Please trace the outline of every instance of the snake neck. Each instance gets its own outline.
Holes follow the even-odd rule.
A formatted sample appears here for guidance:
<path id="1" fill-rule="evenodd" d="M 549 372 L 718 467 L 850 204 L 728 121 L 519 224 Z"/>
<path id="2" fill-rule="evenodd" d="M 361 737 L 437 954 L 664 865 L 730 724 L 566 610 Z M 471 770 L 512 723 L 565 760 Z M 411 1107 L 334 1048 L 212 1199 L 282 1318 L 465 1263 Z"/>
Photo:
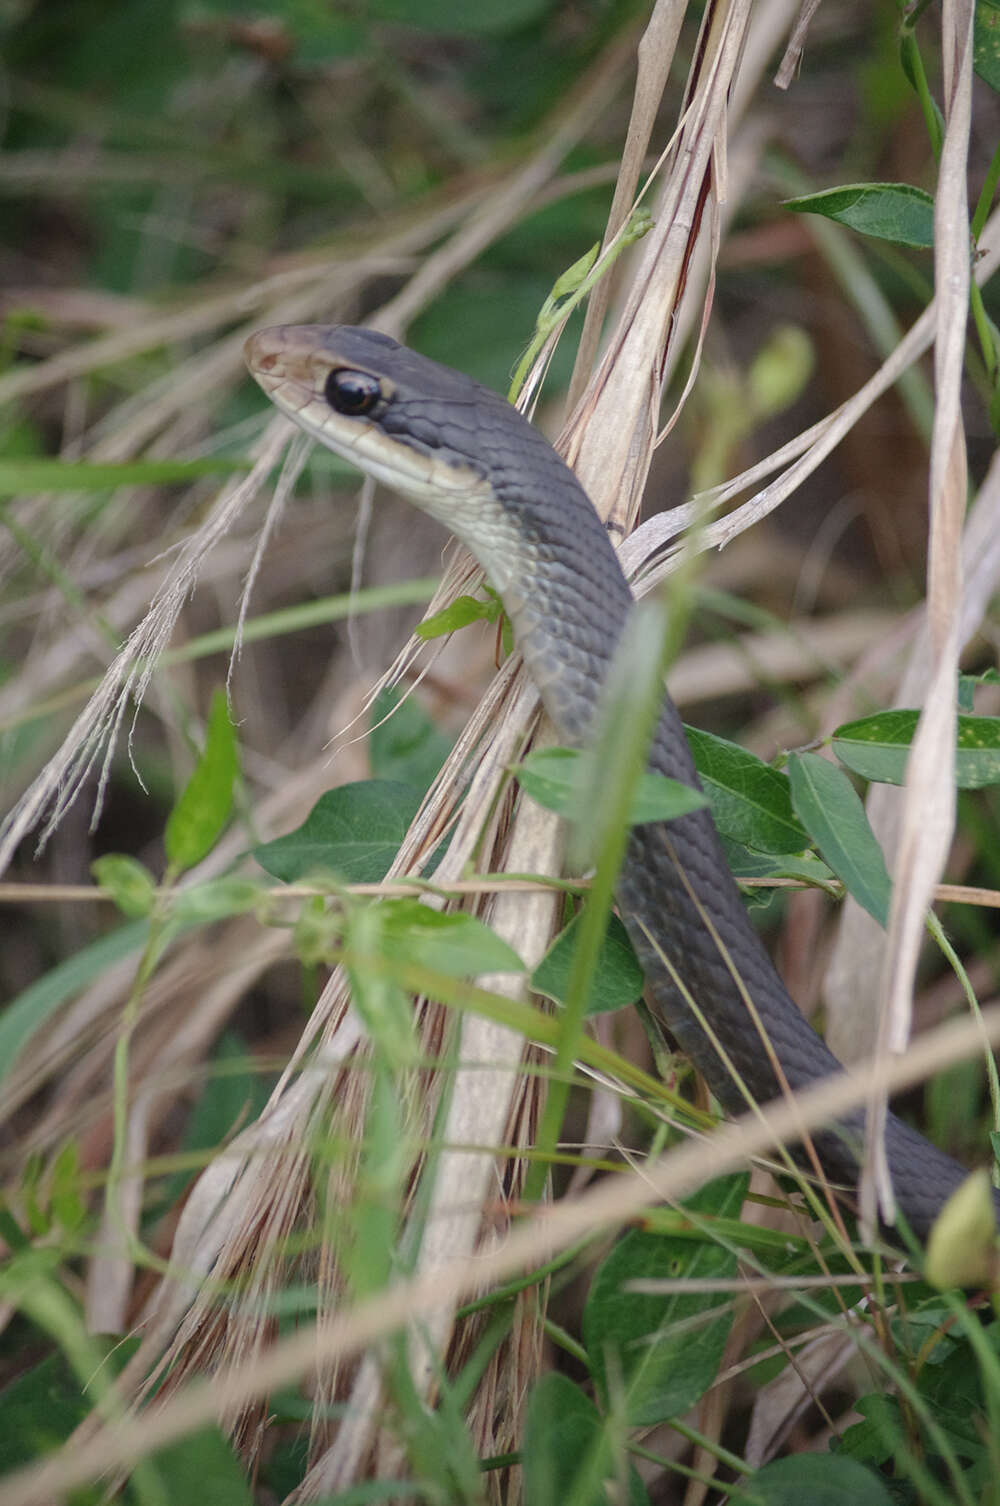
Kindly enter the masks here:
<path id="1" fill-rule="evenodd" d="M 484 565 L 512 624 L 516 644 L 560 737 L 573 746 L 585 743 L 591 735 L 600 704 L 602 687 L 634 600 L 603 524 L 576 477 L 544 443 L 538 455 L 545 463 L 540 475 L 537 463 L 492 476 L 494 505 L 448 522 Z"/>

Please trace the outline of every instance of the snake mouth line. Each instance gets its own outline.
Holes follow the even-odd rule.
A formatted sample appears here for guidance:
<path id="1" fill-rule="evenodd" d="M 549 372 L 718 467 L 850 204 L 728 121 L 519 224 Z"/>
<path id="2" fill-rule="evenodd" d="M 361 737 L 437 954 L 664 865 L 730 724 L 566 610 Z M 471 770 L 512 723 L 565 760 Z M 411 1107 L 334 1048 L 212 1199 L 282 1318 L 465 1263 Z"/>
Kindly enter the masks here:
<path id="1" fill-rule="evenodd" d="M 431 444 L 401 430 L 388 436 L 374 418 L 337 413 L 324 395 L 329 374 L 338 370 L 370 370 L 352 352 L 339 350 L 331 337 L 337 332 L 320 327 L 277 326 L 253 333 L 243 345 L 248 369 L 271 401 L 313 438 L 427 510 L 442 496 L 456 501 L 481 501 L 493 496 L 484 479 L 482 468 L 461 455 Z M 395 384 L 382 378 L 387 405 L 395 396 Z"/>

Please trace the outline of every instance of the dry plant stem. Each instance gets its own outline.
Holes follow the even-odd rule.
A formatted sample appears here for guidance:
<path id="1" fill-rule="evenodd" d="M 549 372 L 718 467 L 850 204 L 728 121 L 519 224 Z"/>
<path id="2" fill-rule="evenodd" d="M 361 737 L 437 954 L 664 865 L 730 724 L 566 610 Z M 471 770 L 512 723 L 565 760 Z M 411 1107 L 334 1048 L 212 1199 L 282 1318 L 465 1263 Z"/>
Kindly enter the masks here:
<path id="1" fill-rule="evenodd" d="M 620 322 L 588 393 L 575 408 L 559 448 L 576 471 L 602 517 L 615 519 L 628 533 L 637 513 L 651 460 L 661 388 L 660 383 L 668 332 L 683 292 L 685 276 L 700 225 L 714 152 L 725 150 L 726 101 L 742 48 L 750 10 L 746 0 L 733 0 L 733 4 L 710 4 L 706 9 L 682 126 L 653 212 L 656 226 L 642 243 L 632 289 Z"/>
<path id="2" fill-rule="evenodd" d="M 485 1018 L 467 1017 L 459 1021 L 457 1069 L 441 1134 L 445 1146 L 514 1143 L 507 1127 L 517 1096 L 534 1089 L 517 1071 L 524 1049 L 523 1038 Z M 493 1155 L 444 1150 L 438 1159 L 419 1244 L 418 1270 L 429 1278 L 474 1249 L 481 1228 L 482 1206 L 498 1173 Z M 479 836 L 483 819 L 494 806 L 498 780 L 515 757 L 537 715 L 537 693 L 521 673 L 506 672 L 506 707 L 487 751 L 481 757 L 447 853 L 435 875 L 446 882 L 463 869 Z M 344 1419 L 332 1444 L 315 1460 L 294 1499 L 304 1502 L 346 1486 L 355 1478 L 358 1461 L 387 1449 L 379 1440 L 382 1410 L 371 1402 L 382 1393 L 376 1382 L 377 1358 L 367 1357 L 352 1387 Z M 543 954 L 553 930 L 553 894 L 531 896 L 495 895 L 484 917 L 533 967 Z M 535 870 L 558 867 L 558 823 L 547 814 L 527 806 L 518 813 L 503 852 L 513 863 L 528 862 Z M 454 1322 L 454 1305 L 444 1302 L 413 1333 L 412 1359 L 415 1383 L 423 1395 L 430 1392 Z M 504 974 L 483 982 L 508 997 L 523 997 L 523 981 Z M 454 752 L 435 786 L 452 799 Z M 379 1473 L 394 1473 L 390 1455 L 379 1460 Z M 440 1006 L 429 1006 L 421 1028 L 426 1031 Z M 334 977 L 325 996 L 339 994 L 341 983 Z"/>
<path id="3" fill-rule="evenodd" d="M 966 185 L 972 90 L 973 0 L 943 0 L 942 43 L 946 127 L 935 199 L 935 400 L 930 463 L 928 580 L 929 684 L 906 768 L 900 841 L 896 862 L 880 1002 L 880 1020 L 876 1059 L 884 1065 L 890 1052 L 903 1050 L 909 1037 L 913 989 L 926 912 L 948 855 L 955 819 L 954 771 L 956 723 L 955 687 L 960 653 L 961 541 L 968 486 L 961 390 L 969 300 L 968 206 Z M 878 1207 L 891 1221 L 894 1205 L 883 1139 L 888 1091 L 882 1084 L 873 1095 L 868 1114 L 868 1158 L 858 1185 L 863 1219 L 874 1228 Z"/>
<path id="4" fill-rule="evenodd" d="M 801 9 L 775 78 L 775 83 L 778 88 L 787 89 L 792 83 L 800 65 L 809 26 L 822 0 L 802 0 Z"/>
<path id="5" fill-rule="evenodd" d="M 475 879 L 450 881 L 394 880 L 346 885 L 339 893 L 369 897 L 425 897 L 432 893 L 442 897 L 470 895 L 571 892 L 585 893 L 592 881 L 587 877 L 566 880 L 526 877 L 520 878 L 498 873 Z M 111 896 L 93 886 L 83 885 L 39 886 L 12 883 L 0 885 L 0 904 L 43 901 L 113 903 Z M 1000 891 L 969 885 L 941 883 L 935 887 L 934 902 L 952 902 L 987 908 L 1000 908 Z M 262 895 L 274 900 L 293 900 L 330 895 L 326 888 L 291 884 L 286 887 L 262 890 Z M 803 880 L 775 876 L 758 878 L 743 876 L 738 880 L 742 888 L 775 888 L 798 889 L 805 887 Z M 831 887 L 840 894 L 844 886 L 832 880 Z M 168 896 L 175 891 L 162 889 L 153 892 Z"/>
<path id="6" fill-rule="evenodd" d="M 216 1373 L 210 1381 L 191 1382 L 159 1410 L 106 1428 L 84 1445 L 68 1445 L 47 1462 L 7 1476 L 4 1506 L 48 1506 L 53 1497 L 112 1469 L 131 1464 L 164 1444 L 202 1425 L 208 1416 L 226 1415 L 336 1359 L 355 1354 L 446 1301 L 459 1302 L 481 1289 L 549 1259 L 579 1239 L 620 1225 L 654 1202 L 679 1200 L 709 1179 L 729 1172 L 800 1131 L 832 1122 L 864 1101 L 877 1079 L 876 1067 L 869 1063 L 855 1073 L 828 1078 L 802 1094 L 723 1125 L 706 1141 L 690 1142 L 670 1152 L 653 1165 L 602 1182 L 579 1197 L 552 1205 L 512 1232 L 501 1248 L 456 1261 L 447 1271 L 402 1282 L 330 1322 L 281 1341 L 253 1366 L 239 1366 Z M 892 1061 L 889 1074 L 891 1089 L 900 1090 L 977 1053 L 984 1038 L 1000 1043 L 1000 1004 L 984 1012 L 982 1024 L 965 1019 L 950 1021 L 912 1043 L 905 1057 Z"/>
<path id="7" fill-rule="evenodd" d="M 631 212 L 640 175 L 673 59 L 687 4 L 673 0 L 656 0 L 654 10 L 637 48 L 637 73 L 630 119 L 602 249 L 606 250 Z M 566 405 L 572 411 L 589 381 L 611 295 L 611 278 L 605 278 L 597 286 L 589 299 Z"/>
<path id="8" fill-rule="evenodd" d="M 366 1100 L 364 1074 L 346 1071 L 362 1037 L 356 1019 L 348 1010 L 345 981 L 339 972 L 332 978 L 261 1119 L 238 1139 L 223 1158 L 226 1171 L 221 1181 L 212 1166 L 196 1187 L 191 1217 L 185 1219 L 174 1258 L 181 1282 L 167 1286 L 153 1330 L 123 1379 L 125 1394 L 169 1340 L 166 1364 L 181 1358 L 189 1367 L 193 1357 L 187 1348 L 210 1321 L 216 1304 L 213 1291 L 189 1280 L 186 1272 L 211 1270 L 219 1276 L 235 1269 L 244 1256 L 250 1236 L 276 1253 L 296 1209 L 285 1195 L 288 1168 L 280 1159 L 261 1159 L 261 1147 L 277 1143 L 289 1148 L 307 1143 L 310 1123 L 318 1105 L 336 1095 L 345 1125 L 360 1123 Z M 511 684 L 513 666 L 506 666 L 482 704 L 480 735 L 487 736 L 487 745 L 463 805 L 462 817 L 445 860 L 460 871 L 470 854 L 497 778 L 514 756 L 521 735 L 517 727 L 498 714 L 505 692 Z M 244 1314 L 234 1313 L 236 1320 L 223 1352 L 232 1358 L 262 1330 L 260 1295 L 274 1279 L 275 1257 L 253 1263 Z M 394 865 L 401 873 L 435 842 L 428 835 L 439 815 L 431 798 L 411 830 Z M 470 735 L 467 729 L 439 777 L 438 788 L 454 799 L 456 777 L 469 752 Z M 428 1055 L 438 1055 L 439 1007 L 421 1012 L 421 1049 Z M 372 1415 L 366 1411 L 365 1439 L 353 1445 L 370 1447 Z M 307 1053 L 319 1036 L 320 1047 L 312 1057 Z M 345 1448 L 353 1448 L 345 1434 Z"/>

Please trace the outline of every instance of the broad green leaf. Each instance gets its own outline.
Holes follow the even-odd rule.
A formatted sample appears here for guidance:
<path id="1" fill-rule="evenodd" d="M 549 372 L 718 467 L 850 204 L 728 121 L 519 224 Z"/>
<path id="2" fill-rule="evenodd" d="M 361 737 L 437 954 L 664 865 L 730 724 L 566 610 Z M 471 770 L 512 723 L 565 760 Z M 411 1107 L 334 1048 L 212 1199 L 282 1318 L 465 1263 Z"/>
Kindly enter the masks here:
<path id="1" fill-rule="evenodd" d="M 218 456 L 189 461 L 149 460 L 120 463 L 74 462 L 42 458 L 0 459 L 0 497 L 39 492 L 55 492 L 99 490 L 104 491 L 120 486 L 160 485 L 191 482 L 204 476 L 246 471 L 250 468 L 248 462 Z"/>
<path id="2" fill-rule="evenodd" d="M 768 853 L 799 853 L 810 844 L 808 835 L 794 814 L 787 776 L 732 742 L 701 730 L 686 726 L 685 732 L 717 826 L 721 834 L 746 846 Z"/>
<path id="3" fill-rule="evenodd" d="M 451 749 L 451 740 L 440 732 L 414 695 L 402 697 L 397 690 L 387 688 L 380 692 L 372 707 L 369 743 L 372 774 L 377 779 L 401 782 L 423 790 L 429 787 Z"/>
<path id="4" fill-rule="evenodd" d="M 110 895 L 118 909 L 128 918 L 135 919 L 151 914 L 155 899 L 156 882 L 154 877 L 146 867 L 137 860 L 126 854 L 107 854 L 95 860 L 91 865 L 91 872 L 102 890 Z"/>
<path id="5" fill-rule="evenodd" d="M 583 1334 L 598 1389 L 608 1407 L 623 1402 L 628 1423 L 635 1425 L 654 1423 L 688 1412 L 713 1383 L 734 1317 L 731 1300 L 718 1292 L 678 1291 L 650 1294 L 632 1290 L 632 1282 L 662 1279 L 721 1279 L 736 1276 L 737 1256 L 709 1238 L 681 1238 L 630 1231 L 620 1240 L 594 1276 L 584 1313 Z M 737 1218 L 748 1184 L 743 1175 L 718 1179 L 688 1201 L 687 1207 L 703 1214 Z"/>
<path id="6" fill-rule="evenodd" d="M 919 711 L 902 709 L 882 712 L 838 727 L 833 735 L 833 749 L 842 763 L 868 780 L 899 785 L 904 781 L 907 757 L 919 721 Z M 958 788 L 977 789 L 1000 783 L 1000 717 L 958 715 L 955 781 Z"/>
<path id="7" fill-rule="evenodd" d="M 93 1412 L 93 1399 L 83 1397 L 80 1386 L 62 1352 L 56 1352 L 18 1376 L 0 1392 L 0 1459 L 4 1473 L 18 1467 L 36 1463 L 62 1445 L 78 1425 Z M 124 1358 L 116 1355 L 112 1344 L 107 1361 L 113 1373 L 124 1364 Z M 132 1353 L 138 1346 L 138 1340 L 125 1339 L 122 1354 Z M 95 1345 L 102 1346 L 102 1340 L 94 1339 Z"/>
<path id="8" fill-rule="evenodd" d="M 893 1506 L 894 1499 L 879 1476 L 856 1461 L 838 1454 L 801 1453 L 768 1464 L 754 1474 L 744 1487 L 728 1498 L 731 1506 L 823 1506 Z"/>
<path id="9" fill-rule="evenodd" d="M 848 892 L 883 926 L 887 924 L 891 884 L 882 852 L 868 822 L 862 803 L 846 774 L 822 757 L 808 753 L 789 757 L 789 775 L 795 812 L 814 840 L 822 857 L 844 884 Z"/>
<path id="10" fill-rule="evenodd" d="M 495 622 L 503 610 L 498 600 L 483 600 L 467 595 L 461 595 L 447 607 L 421 622 L 415 629 L 415 635 L 424 640 L 431 640 L 459 630 L 477 621 Z"/>
<path id="11" fill-rule="evenodd" d="M 952 1346 L 945 1346 L 941 1362 L 928 1364 L 920 1375 L 920 1392 L 943 1437 L 958 1457 L 969 1462 L 966 1479 L 977 1500 L 988 1500 L 995 1477 L 995 1457 L 993 1447 L 993 1432 L 989 1419 L 992 1402 L 989 1398 L 990 1374 L 995 1375 L 1000 1357 L 1000 1327 L 994 1318 L 982 1331 L 983 1349 L 991 1352 L 981 1358 L 976 1345 L 971 1348 L 966 1338 Z M 953 1320 L 953 1305 L 944 1326 L 948 1327 Z M 929 1347 L 934 1353 L 940 1344 L 933 1341 Z"/>
<path id="12" fill-rule="evenodd" d="M 466 913 L 442 913 L 420 903 L 417 899 L 401 898 L 382 904 L 381 909 L 380 942 L 386 956 L 418 964 L 450 976 L 463 978 L 481 973 L 522 973 L 525 965 L 515 951 L 480 920 Z"/>
<path id="13" fill-rule="evenodd" d="M 976 0 L 974 20 L 973 49 L 973 66 L 977 74 L 995 90 L 1000 91 L 1000 4 L 995 0 Z"/>
<path id="14" fill-rule="evenodd" d="M 907 1430 L 898 1400 L 891 1396 L 873 1394 L 856 1400 L 854 1408 L 865 1420 L 845 1428 L 840 1439 L 840 1456 L 877 1466 L 889 1461 L 906 1442 Z"/>
<path id="15" fill-rule="evenodd" d="M 0 1014 L 0 1082 L 12 1067 L 22 1046 L 63 1004 L 121 959 L 141 950 L 146 943 L 149 932 L 148 921 L 142 920 L 122 926 L 83 948 L 73 956 L 49 971 L 10 1002 Z"/>
<path id="16" fill-rule="evenodd" d="M 330 872 L 351 883 L 377 882 L 384 878 L 422 800 L 421 792 L 408 785 L 382 780 L 370 780 L 342 785 L 322 795 L 304 822 L 296 831 L 252 849 L 255 858 L 265 870 L 283 882 L 293 883 L 320 871 Z"/>
<path id="17" fill-rule="evenodd" d="M 233 789 L 238 769 L 235 731 L 230 720 L 226 695 L 223 690 L 216 690 L 213 696 L 204 749 L 190 778 L 168 818 L 165 833 L 165 847 L 169 863 L 182 871 L 194 866 L 211 851 L 227 823 L 232 805 Z"/>
<path id="18" fill-rule="evenodd" d="M 588 1015 L 613 1011 L 634 1003 L 643 990 L 643 973 L 625 928 L 617 917 L 611 916 L 592 977 L 587 1007 Z M 580 920 L 576 915 L 553 942 L 531 977 L 531 988 L 559 1002 L 565 1001 Z"/>
<path id="19" fill-rule="evenodd" d="M 523 1506 L 555 1506 L 562 1501 L 575 1506 L 607 1506 L 610 1500 L 622 1501 L 620 1490 L 609 1491 L 609 1482 L 618 1481 L 627 1470 L 626 1506 L 646 1506 L 649 1498 L 635 1470 L 620 1453 L 616 1458 L 611 1441 L 615 1437 L 591 1400 L 568 1377 L 554 1371 L 541 1377 L 533 1387 L 527 1404 L 522 1449 Z"/>
<path id="20" fill-rule="evenodd" d="M 67 1231 L 79 1230 L 88 1217 L 88 1203 L 83 1191 L 81 1173 L 79 1143 L 75 1138 L 66 1141 L 56 1154 L 51 1168 L 50 1197 L 52 1213 L 57 1224 Z"/>
<path id="21" fill-rule="evenodd" d="M 165 1486 L 164 1499 L 173 1502 L 211 1502 L 213 1506 L 253 1506 L 254 1497 L 244 1468 L 237 1458 L 231 1445 L 214 1424 L 198 1430 L 161 1449 L 151 1457 L 156 1474 Z"/>
<path id="22" fill-rule="evenodd" d="M 782 878 L 797 879 L 810 884 L 828 883 L 834 876 L 830 868 L 811 852 L 799 854 L 769 854 L 753 851 L 722 836 L 722 844 L 730 870 L 737 879 L 772 879 Z"/>
<path id="23" fill-rule="evenodd" d="M 15 1380 L 0 1393 L 0 1454 L 5 1472 L 26 1464 L 34 1464 L 58 1448 L 90 1412 L 90 1405 L 80 1394 L 80 1385 L 61 1354 L 51 1354 Z"/>
<path id="24" fill-rule="evenodd" d="M 920 248 L 933 247 L 933 198 L 924 190 L 904 183 L 860 183 L 842 186 L 785 201 L 785 207 L 800 213 L 817 213 L 862 233 L 898 244 Z"/>
<path id="25" fill-rule="evenodd" d="M 514 771 L 517 781 L 529 796 L 545 808 L 562 815 L 573 816 L 578 812 L 580 761 L 585 755 L 574 749 L 550 748 L 531 753 Z M 632 825 L 677 818 L 708 804 L 706 797 L 696 790 L 680 782 L 655 773 L 646 773 L 641 778 L 629 820 Z"/>

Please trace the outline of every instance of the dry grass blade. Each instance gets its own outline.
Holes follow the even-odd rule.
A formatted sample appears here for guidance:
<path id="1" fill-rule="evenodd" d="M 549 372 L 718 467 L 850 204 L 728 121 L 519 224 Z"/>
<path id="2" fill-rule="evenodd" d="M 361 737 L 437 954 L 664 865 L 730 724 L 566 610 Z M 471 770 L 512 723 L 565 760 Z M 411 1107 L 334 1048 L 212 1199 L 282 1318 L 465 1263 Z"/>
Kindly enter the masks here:
<path id="1" fill-rule="evenodd" d="M 627 534 L 635 521 L 654 447 L 668 332 L 683 295 L 685 280 L 712 188 L 712 167 L 717 152 L 725 156 L 728 93 L 740 60 L 751 8 L 738 1 L 707 7 L 680 126 L 653 211 L 655 226 L 642 245 L 628 300 L 596 375 L 567 424 L 560 448 L 583 482 L 602 517 L 613 518 Z"/>
<path id="2" fill-rule="evenodd" d="M 59 751 L 0 826 L 0 873 L 4 870 L 22 839 L 43 821 L 42 843 L 56 826 L 78 794 L 85 779 L 96 763 L 100 769 L 96 814 L 99 813 L 113 749 L 132 698 L 140 703 L 155 671 L 156 663 L 168 643 L 183 605 L 198 578 L 204 553 L 227 534 L 236 518 L 253 499 L 286 445 L 287 424 L 273 420 L 256 448 L 254 465 L 248 476 L 225 489 L 205 525 L 182 549 L 148 614 L 135 629 L 105 675 L 102 685 L 77 719 Z"/>
<path id="3" fill-rule="evenodd" d="M 972 51 L 974 8 L 971 0 L 946 3 L 942 14 L 946 127 L 935 199 L 935 403 L 929 481 L 928 627 L 930 655 L 928 687 L 906 769 L 905 791 L 882 990 L 878 1054 L 904 1050 L 909 1039 L 912 995 L 926 912 L 948 856 L 955 819 L 954 763 L 957 716 L 955 694 L 961 644 L 961 543 L 967 496 L 967 472 L 961 394 L 969 300 L 967 171 L 972 95 Z M 887 1092 L 879 1091 L 869 1109 L 869 1166 L 859 1185 L 863 1217 L 874 1227 L 877 1206 L 891 1220 L 894 1206 L 882 1135 L 887 1109 Z"/>

